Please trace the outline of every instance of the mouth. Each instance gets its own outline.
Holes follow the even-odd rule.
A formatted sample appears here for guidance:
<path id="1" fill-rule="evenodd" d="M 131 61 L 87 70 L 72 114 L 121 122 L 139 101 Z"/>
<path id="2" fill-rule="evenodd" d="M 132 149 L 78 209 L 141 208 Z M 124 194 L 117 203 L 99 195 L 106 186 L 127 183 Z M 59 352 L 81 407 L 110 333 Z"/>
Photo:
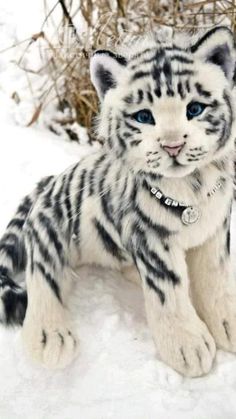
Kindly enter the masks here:
<path id="1" fill-rule="evenodd" d="M 178 178 L 183 177 L 191 173 L 194 169 L 194 168 L 188 165 L 180 163 L 177 159 L 178 158 L 172 158 L 168 168 L 164 169 L 161 174 L 166 177 L 171 177 Z"/>
<path id="2" fill-rule="evenodd" d="M 179 161 L 175 158 L 174 157 L 171 167 L 175 168 L 184 167 L 184 165 L 178 162 Z"/>

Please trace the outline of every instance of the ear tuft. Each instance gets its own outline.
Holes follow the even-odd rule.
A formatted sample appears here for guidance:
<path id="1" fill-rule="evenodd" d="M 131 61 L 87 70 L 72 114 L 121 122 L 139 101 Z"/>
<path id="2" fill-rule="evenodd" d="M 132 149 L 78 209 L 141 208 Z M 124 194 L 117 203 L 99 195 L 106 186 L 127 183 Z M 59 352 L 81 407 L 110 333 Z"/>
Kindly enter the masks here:
<path id="1" fill-rule="evenodd" d="M 210 30 L 191 47 L 191 52 L 200 57 L 204 62 L 208 62 L 218 66 L 221 68 L 227 78 L 231 81 L 233 80 L 234 71 L 235 63 L 235 50 L 233 34 L 229 28 L 223 26 L 219 27 L 216 27 Z"/>
<path id="2" fill-rule="evenodd" d="M 115 87 L 119 78 L 123 70 L 127 63 L 125 58 L 110 51 L 106 50 L 97 50 L 94 54 L 91 60 L 90 65 L 90 73 L 92 82 L 97 92 L 100 99 L 103 99 L 108 90 Z"/>

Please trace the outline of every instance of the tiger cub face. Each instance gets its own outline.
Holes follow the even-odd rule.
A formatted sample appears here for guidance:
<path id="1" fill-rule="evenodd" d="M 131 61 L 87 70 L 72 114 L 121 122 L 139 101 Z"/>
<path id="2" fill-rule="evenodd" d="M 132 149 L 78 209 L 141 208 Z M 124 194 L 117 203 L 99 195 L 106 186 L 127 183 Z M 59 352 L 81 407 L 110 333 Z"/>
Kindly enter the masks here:
<path id="1" fill-rule="evenodd" d="M 214 160 L 218 159 L 226 154 L 233 145 L 234 111 L 232 96 L 232 89 L 235 61 L 235 53 L 232 33 L 225 27 L 217 27 L 212 29 L 194 43 L 189 39 L 189 46 L 181 46 L 176 37 L 161 43 L 154 37 L 135 44 L 125 57 L 102 50 L 96 52 L 91 61 L 91 77 L 102 103 L 99 124 L 99 134 L 105 139 L 106 145 L 118 155 L 123 157 L 135 172 L 153 173 L 168 177 L 183 177 Z"/>

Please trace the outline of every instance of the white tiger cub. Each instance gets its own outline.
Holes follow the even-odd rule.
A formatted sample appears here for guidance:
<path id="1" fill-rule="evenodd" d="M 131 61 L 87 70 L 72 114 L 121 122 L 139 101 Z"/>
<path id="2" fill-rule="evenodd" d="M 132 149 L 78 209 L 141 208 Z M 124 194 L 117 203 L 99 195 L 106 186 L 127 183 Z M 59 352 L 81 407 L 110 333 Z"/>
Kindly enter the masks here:
<path id="1" fill-rule="evenodd" d="M 230 214 L 233 195 L 233 153 L 235 126 L 235 112 L 232 94 L 235 57 L 233 36 L 227 27 L 218 27 L 210 30 L 197 40 L 188 39 L 188 45 L 183 45 L 176 35 L 160 41 L 156 35 L 134 44 L 126 58 L 107 51 L 97 51 L 91 59 L 91 78 L 101 100 L 101 110 L 98 126 L 98 135 L 106 141 L 103 150 L 81 160 L 59 176 L 47 178 L 40 182 L 34 192 L 23 200 L 0 242 L 1 320 L 7 324 L 23 323 L 23 339 L 25 347 L 30 356 L 47 367 L 60 368 L 70 363 L 77 353 L 77 339 L 71 327 L 67 307 L 67 293 L 70 268 L 74 269 L 83 264 L 97 264 L 136 275 L 143 289 L 148 322 L 160 359 L 184 375 L 194 377 L 204 375 L 211 369 L 217 347 L 236 353 L 236 282 L 232 272 L 230 257 Z M 26 271 L 27 294 L 16 281 L 15 276 L 21 269 Z"/>

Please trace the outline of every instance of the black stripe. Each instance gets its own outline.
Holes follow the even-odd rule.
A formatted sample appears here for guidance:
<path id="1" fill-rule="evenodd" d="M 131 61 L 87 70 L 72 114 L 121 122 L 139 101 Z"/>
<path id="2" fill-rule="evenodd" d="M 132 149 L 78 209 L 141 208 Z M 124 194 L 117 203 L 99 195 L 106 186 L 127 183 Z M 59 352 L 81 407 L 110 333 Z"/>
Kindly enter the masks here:
<path id="1" fill-rule="evenodd" d="M 13 324 L 17 325 L 22 325 L 24 320 L 27 307 L 27 295 L 26 291 L 20 291 L 18 286 L 18 290 L 9 289 L 1 296 L 1 300 L 4 306 L 5 316 L 5 321 L 7 325 L 13 325 Z"/>
<path id="2" fill-rule="evenodd" d="M 139 89 L 138 90 L 138 97 L 137 104 L 139 104 L 143 101 L 144 97 L 144 93 L 143 90 Z"/>
<path id="3" fill-rule="evenodd" d="M 115 130 L 118 141 L 120 146 L 122 150 L 121 152 L 125 150 L 123 149 L 126 149 L 126 144 L 120 133 L 119 133 L 121 122 L 120 118 L 117 118 L 116 122 L 116 126 Z"/>
<path id="4" fill-rule="evenodd" d="M 111 201 L 111 194 L 110 190 L 109 190 L 101 196 L 101 203 L 103 214 L 111 224 L 115 227 L 115 220 L 114 220 L 112 215 L 114 212 L 114 210 Z"/>
<path id="5" fill-rule="evenodd" d="M 144 214 L 140 207 L 139 207 L 137 203 L 135 203 L 134 210 L 143 223 L 147 225 L 146 226 L 153 229 L 157 234 L 160 239 L 165 239 L 169 237 L 173 233 L 168 229 L 166 227 L 152 221 L 148 216 Z"/>
<path id="6" fill-rule="evenodd" d="M 54 177 L 55 176 L 47 176 L 40 180 L 40 181 L 37 185 L 37 190 L 36 188 L 37 194 L 37 195 L 41 194 L 49 184 Z"/>
<path id="7" fill-rule="evenodd" d="M 120 201 L 122 200 L 126 191 L 128 183 L 128 177 L 126 174 L 124 181 L 123 187 L 120 193 Z"/>
<path id="8" fill-rule="evenodd" d="M 149 71 L 139 71 L 135 73 L 134 73 L 131 79 L 131 81 L 134 81 L 139 79 L 142 78 L 146 77 L 151 76 L 151 72 Z"/>
<path id="9" fill-rule="evenodd" d="M 124 131 L 122 135 L 124 139 L 130 139 L 130 137 L 133 137 L 133 133 L 131 132 L 129 132 L 125 131 L 125 133 Z"/>
<path id="10" fill-rule="evenodd" d="M 13 265 L 13 270 L 20 271 L 24 270 L 25 269 L 26 263 L 26 254 L 25 247 L 24 243 L 20 237 L 13 233 L 9 232 L 8 232 L 6 233 L 5 233 L 1 240 L 0 244 L 0 248 L 2 248 L 3 252 L 5 247 L 5 253 L 11 258 Z"/>
<path id="11" fill-rule="evenodd" d="M 139 173 L 140 176 L 145 179 L 148 178 L 150 178 L 150 180 L 155 181 L 159 180 L 163 177 L 159 174 L 158 174 L 155 172 L 140 170 Z"/>
<path id="12" fill-rule="evenodd" d="M 192 70 L 188 69 L 182 69 L 184 70 L 179 70 L 173 71 L 173 75 L 178 76 L 194 75 L 196 73 Z"/>
<path id="13" fill-rule="evenodd" d="M 16 253 L 16 249 L 15 244 L 1 243 L 0 241 L 0 253 L 2 253 L 11 260 L 14 270 L 19 264 L 19 255 L 17 251 Z"/>
<path id="14" fill-rule="evenodd" d="M 202 186 L 202 178 L 201 173 L 197 168 L 191 175 L 190 177 L 191 181 L 191 186 L 194 192 L 199 192 Z"/>
<path id="15" fill-rule="evenodd" d="M 159 289 L 152 279 L 148 276 L 145 277 L 147 278 L 145 278 L 148 285 L 148 286 L 156 292 L 160 300 L 162 305 L 164 305 L 165 301 L 165 295 L 162 290 Z"/>
<path id="16" fill-rule="evenodd" d="M 218 116 L 217 115 L 217 120 L 212 114 L 208 114 L 201 120 L 208 122 L 215 127 L 220 125 L 221 121 L 219 120 L 224 117 L 224 115 Z"/>
<path id="17" fill-rule="evenodd" d="M 52 196 L 54 189 L 56 181 L 54 180 L 50 185 L 50 187 L 46 188 L 46 193 L 45 191 L 44 195 L 42 191 L 43 197 L 43 205 L 45 209 L 51 208 L 52 206 Z"/>
<path id="18" fill-rule="evenodd" d="M 148 271 L 150 273 L 155 277 L 164 280 L 165 278 L 165 276 L 163 272 L 154 264 L 151 263 L 154 262 L 150 260 L 146 255 L 146 248 L 145 251 L 145 255 L 142 249 L 139 249 L 136 254 L 137 254 L 137 256 L 142 262 L 145 266 L 145 267 Z"/>
<path id="19" fill-rule="evenodd" d="M 108 119 L 108 144 L 111 149 L 113 145 L 112 144 L 112 111 L 110 108 Z"/>
<path id="20" fill-rule="evenodd" d="M 62 301 L 60 293 L 60 289 L 56 281 L 49 272 L 46 271 L 43 265 L 39 262 L 35 262 L 35 265 L 46 280 L 52 290 L 59 301 L 62 303 Z"/>
<path id="21" fill-rule="evenodd" d="M 132 58 L 129 59 L 129 63 L 139 58 L 144 54 L 149 53 L 147 52 L 151 52 L 155 49 L 151 48 L 146 48 L 145 50 L 141 51 L 138 53 L 130 57 Z"/>
<path id="22" fill-rule="evenodd" d="M 3 236 L 1 240 L 1 242 L 6 242 L 10 241 L 11 243 L 13 240 L 13 244 L 18 244 L 20 238 L 14 233 L 8 232 L 6 232 Z"/>
<path id="23" fill-rule="evenodd" d="M 39 212 L 38 217 L 38 219 L 41 225 L 43 226 L 47 233 L 49 239 L 52 244 L 54 245 L 55 249 L 56 250 L 60 261 L 62 262 L 64 258 L 63 251 L 63 246 L 60 240 L 59 239 L 58 234 L 51 222 L 50 218 L 41 212 Z"/>
<path id="24" fill-rule="evenodd" d="M 176 273 L 172 270 L 168 268 L 166 264 L 158 255 L 158 254 L 149 249 L 145 233 L 136 223 L 133 227 L 133 234 L 136 239 L 137 253 L 138 257 L 142 258 L 143 262 L 147 264 L 148 267 L 152 266 L 152 273 L 156 275 L 162 279 L 166 279 L 171 282 L 175 285 L 180 283 L 180 279 Z M 155 265 L 150 265 L 150 261 Z"/>
<path id="25" fill-rule="evenodd" d="M 125 120 L 124 122 L 126 127 L 132 131 L 132 132 L 141 133 L 141 130 L 138 128 L 134 126 L 127 121 Z"/>
<path id="26" fill-rule="evenodd" d="M 29 197 L 27 196 L 26 196 L 23 201 L 18 208 L 17 211 L 18 214 L 21 214 L 25 216 L 26 214 L 27 216 L 29 212 L 33 204 L 33 203 Z"/>
<path id="27" fill-rule="evenodd" d="M 195 62 L 192 59 L 182 55 L 176 54 L 171 56 L 170 57 L 171 62 L 173 61 L 177 61 L 181 63 L 192 64 Z"/>
<path id="28" fill-rule="evenodd" d="M 109 170 L 111 166 L 111 162 L 108 162 L 105 167 L 101 174 L 100 180 L 99 183 L 99 194 L 103 194 L 105 190 L 104 191 L 104 186 L 107 175 Z"/>
<path id="29" fill-rule="evenodd" d="M 154 54 L 156 55 L 152 55 L 152 56 L 148 58 L 144 58 L 142 61 L 132 65 L 131 68 L 131 70 L 136 70 L 134 69 L 140 68 L 144 65 L 149 64 L 156 61 L 156 57 L 157 53 Z"/>
<path id="30" fill-rule="evenodd" d="M 29 228 L 29 231 L 28 231 L 31 235 L 31 239 L 34 238 L 34 243 L 31 244 L 32 248 L 36 244 L 40 253 L 40 254 L 44 260 L 44 262 L 47 262 L 54 266 L 55 262 L 54 258 L 52 257 L 47 248 L 42 241 L 36 229 L 35 229 L 31 220 L 28 220 L 27 224 L 27 228 Z"/>
<path id="31" fill-rule="evenodd" d="M 154 99 L 153 101 L 153 97 L 150 91 L 147 91 L 147 97 L 150 103 L 153 103 Z"/>
<path id="32" fill-rule="evenodd" d="M 128 95 L 123 98 L 123 101 L 128 104 L 133 104 L 134 102 L 134 98 L 132 93 Z"/>
<path id="33" fill-rule="evenodd" d="M 155 85 L 154 93 L 156 96 L 160 98 L 161 96 L 161 68 L 157 66 L 159 65 L 154 65 L 153 68 L 152 72 L 152 76 L 155 82 L 156 87 Z"/>
<path id="34" fill-rule="evenodd" d="M 174 44 L 170 47 L 165 47 L 164 50 L 169 51 L 176 51 L 174 50 L 179 51 L 185 51 L 185 49 L 178 46 Z"/>
<path id="35" fill-rule="evenodd" d="M 56 219 L 59 224 L 63 221 L 64 217 L 63 211 L 62 208 L 62 204 L 61 200 L 62 198 L 62 194 L 64 187 L 66 176 L 65 174 L 64 174 L 61 180 L 61 185 L 57 193 L 54 195 L 52 205 L 53 213 Z"/>
<path id="36" fill-rule="evenodd" d="M 26 229 L 25 234 L 25 240 L 29 247 L 28 248 L 27 252 L 28 264 L 30 268 L 31 274 L 32 276 L 33 274 L 33 263 L 34 259 L 33 248 L 33 244 L 32 235 L 30 229 Z"/>
<path id="37" fill-rule="evenodd" d="M 125 259 L 122 255 L 122 251 L 114 240 L 102 224 L 95 218 L 94 220 L 94 224 L 96 228 L 98 234 L 103 244 L 105 249 L 114 257 L 121 261 L 124 261 Z"/>
<path id="38" fill-rule="evenodd" d="M 94 186 L 95 174 L 95 170 L 94 168 L 90 171 L 89 178 L 89 196 L 93 195 L 95 192 Z"/>
<path id="39" fill-rule="evenodd" d="M 224 146 L 229 138 L 230 137 L 233 120 L 233 113 L 229 95 L 224 91 L 223 97 L 227 106 L 229 114 L 229 121 L 224 120 L 224 124 L 221 136 L 218 140 L 219 147 L 217 148 L 220 148 Z"/>
<path id="40" fill-rule="evenodd" d="M 189 80 L 186 80 L 185 82 L 185 86 L 188 93 L 190 93 L 190 89 L 191 91 L 190 87 Z"/>
<path id="41" fill-rule="evenodd" d="M 76 215 L 74 223 L 73 232 L 77 237 L 77 243 L 81 242 L 80 241 L 80 226 L 81 210 L 82 202 L 83 198 L 85 181 L 87 172 L 84 168 L 81 174 L 80 180 L 77 197 L 76 198 L 76 211 L 75 215 Z"/>
<path id="42" fill-rule="evenodd" d="M 15 217 L 15 218 L 12 219 L 7 226 L 7 228 L 14 227 L 16 227 L 21 230 L 22 229 L 25 222 L 25 219 L 23 219 Z"/>
<path id="43" fill-rule="evenodd" d="M 137 146 L 143 141 L 141 140 L 134 140 L 129 143 L 131 147 L 136 146 Z"/>
<path id="44" fill-rule="evenodd" d="M 94 165 L 94 169 L 100 168 L 100 163 L 102 163 L 106 158 L 106 154 L 102 154 L 95 162 Z"/>
<path id="45" fill-rule="evenodd" d="M 230 228 L 229 226 L 226 236 L 226 251 L 229 256 L 230 253 L 230 249 L 231 237 L 230 232 Z"/>
<path id="46" fill-rule="evenodd" d="M 159 99 L 162 95 L 161 90 L 161 87 L 159 86 L 154 89 L 154 93 Z"/>
<path id="47" fill-rule="evenodd" d="M 89 196 L 93 195 L 95 192 L 95 187 L 94 182 L 96 178 L 97 180 L 97 170 L 100 169 L 100 164 L 105 160 L 106 156 L 107 155 L 103 154 L 95 161 L 93 168 L 90 172 L 89 177 Z"/>
<path id="48" fill-rule="evenodd" d="M 201 84 L 197 82 L 196 84 L 195 82 L 195 87 L 199 95 L 204 97 L 207 98 L 211 97 L 211 93 L 208 91 L 204 90 Z"/>
<path id="49" fill-rule="evenodd" d="M 178 93 L 183 100 L 185 97 L 185 95 L 182 82 L 180 80 L 177 85 L 177 89 Z"/>
<path id="50" fill-rule="evenodd" d="M 163 49 L 161 47 L 160 49 L 158 48 L 155 52 L 155 54 L 151 56 L 144 58 L 143 59 L 143 60 L 132 66 L 131 69 L 133 70 L 137 68 L 141 69 L 142 66 L 148 64 L 156 64 L 156 63 L 160 64 L 162 61 L 165 55 L 165 53 Z"/>
<path id="51" fill-rule="evenodd" d="M 207 135 L 213 134 L 219 132 L 219 128 L 209 128 L 205 129 L 206 136 Z"/>
<path id="52" fill-rule="evenodd" d="M 65 188 L 65 204 L 67 213 L 67 217 L 66 217 L 68 224 L 68 231 L 70 237 L 72 225 L 72 207 L 70 197 L 70 191 L 71 183 L 73 179 L 74 174 L 78 166 L 77 164 L 72 170 L 68 178 Z"/>
<path id="53" fill-rule="evenodd" d="M 168 96 L 174 96 L 174 93 L 172 83 L 172 70 L 170 61 L 166 59 L 163 66 L 163 73 L 165 77 L 167 86 L 167 92 L 166 92 Z"/>
<path id="54" fill-rule="evenodd" d="M 5 266 L 1 264 L 0 267 L 0 278 L 2 278 L 2 276 L 9 276 L 9 269 Z"/>

